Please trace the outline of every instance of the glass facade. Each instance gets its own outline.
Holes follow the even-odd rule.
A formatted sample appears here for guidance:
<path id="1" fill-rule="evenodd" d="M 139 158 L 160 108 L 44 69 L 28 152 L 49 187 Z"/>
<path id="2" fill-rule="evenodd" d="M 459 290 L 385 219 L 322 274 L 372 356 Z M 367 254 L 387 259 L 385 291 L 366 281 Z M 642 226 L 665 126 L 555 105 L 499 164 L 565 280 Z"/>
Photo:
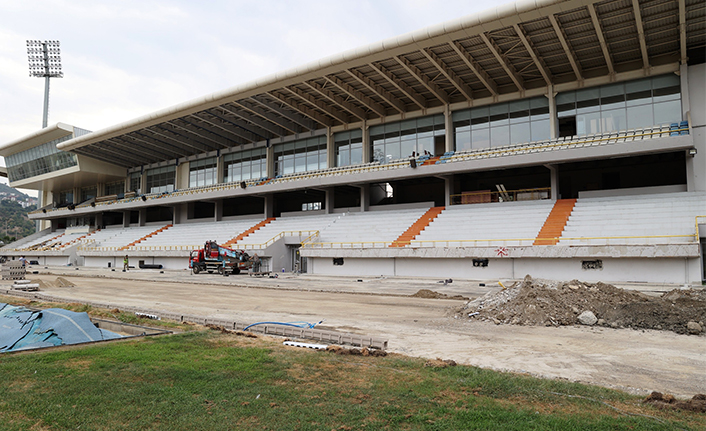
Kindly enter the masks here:
<path id="1" fill-rule="evenodd" d="M 373 160 L 382 163 L 401 158 L 411 156 L 413 152 L 417 154 L 424 154 L 425 150 L 434 155 L 435 138 L 445 136 L 444 115 L 437 115 L 374 126 L 370 128 L 370 139 L 373 149 Z"/>
<path id="2" fill-rule="evenodd" d="M 550 139 L 550 128 L 549 103 L 547 97 L 534 98 L 502 103 L 455 112 L 452 115 L 456 151 L 502 146 Z"/>
<path id="3" fill-rule="evenodd" d="M 582 135 L 624 130 L 657 125 L 668 124 L 681 121 L 682 115 L 681 109 L 680 78 L 672 74 L 631 81 L 560 93 L 556 98 L 558 116 L 560 119 L 575 117 L 576 135 Z"/>
<path id="4" fill-rule="evenodd" d="M 334 136 L 336 156 L 336 166 L 343 166 L 354 165 L 363 163 L 362 129 L 357 129 L 349 131 L 337 133 Z"/>
<path id="5" fill-rule="evenodd" d="M 317 170 L 327 168 L 327 161 L 326 136 L 319 136 L 276 145 L 274 148 L 275 162 L 275 175 L 281 175 Z"/>
<path id="6" fill-rule="evenodd" d="M 129 183 L 129 190 L 127 191 L 134 191 L 138 193 L 141 193 L 141 189 L 142 173 L 140 172 L 134 172 L 129 175 L 128 179 Z"/>
<path id="7" fill-rule="evenodd" d="M 81 189 L 80 192 L 80 198 L 79 202 L 83 202 L 89 199 L 93 198 L 97 196 L 97 188 L 98 187 L 95 186 L 91 187 L 86 187 Z"/>
<path id="8" fill-rule="evenodd" d="M 66 190 L 68 191 L 63 191 L 59 192 L 58 197 L 57 203 L 61 206 L 64 206 L 68 204 L 73 203 L 73 190 Z"/>
<path id="9" fill-rule="evenodd" d="M 59 143 L 71 139 L 71 135 L 46 143 L 42 145 L 7 156 L 5 160 L 8 170 L 8 176 L 10 181 L 16 181 L 48 173 L 75 166 L 77 165 L 77 158 L 75 154 L 58 150 L 55 146 Z"/>
<path id="10" fill-rule="evenodd" d="M 259 149 L 247 150 L 228 154 L 223 157 L 224 171 L 223 170 L 224 182 L 236 182 L 262 178 L 267 176 L 267 171 L 266 148 L 257 148 Z"/>
<path id="11" fill-rule="evenodd" d="M 105 186 L 105 195 L 109 196 L 110 195 L 116 195 L 120 194 L 124 192 L 124 181 L 118 181 L 120 182 L 107 183 Z"/>
<path id="12" fill-rule="evenodd" d="M 198 187 L 212 185 L 217 183 L 217 157 L 207 158 L 193 161 L 189 163 L 189 187 Z"/>
<path id="13" fill-rule="evenodd" d="M 146 189 L 151 193 L 161 193 L 174 191 L 175 187 L 175 177 L 176 167 L 172 165 L 158 168 L 150 169 L 146 171 Z"/>

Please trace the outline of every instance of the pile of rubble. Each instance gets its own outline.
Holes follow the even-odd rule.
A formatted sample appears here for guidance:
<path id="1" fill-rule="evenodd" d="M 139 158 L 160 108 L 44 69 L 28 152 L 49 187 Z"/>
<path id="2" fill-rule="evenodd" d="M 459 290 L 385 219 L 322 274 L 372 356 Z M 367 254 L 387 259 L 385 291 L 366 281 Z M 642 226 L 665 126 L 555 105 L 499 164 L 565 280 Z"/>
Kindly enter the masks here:
<path id="1" fill-rule="evenodd" d="M 667 330 L 682 334 L 687 333 L 697 335 L 706 332 L 706 290 L 700 289 L 673 290 L 658 297 L 649 296 L 636 291 L 624 290 L 608 284 L 600 283 L 587 283 L 576 280 L 564 282 L 534 279 L 528 275 L 522 282 L 518 282 L 506 289 L 496 293 L 486 295 L 467 303 L 461 311 L 463 315 L 475 319 L 491 321 L 500 324 L 535 325 L 553 326 L 583 324 L 622 328 Z"/>

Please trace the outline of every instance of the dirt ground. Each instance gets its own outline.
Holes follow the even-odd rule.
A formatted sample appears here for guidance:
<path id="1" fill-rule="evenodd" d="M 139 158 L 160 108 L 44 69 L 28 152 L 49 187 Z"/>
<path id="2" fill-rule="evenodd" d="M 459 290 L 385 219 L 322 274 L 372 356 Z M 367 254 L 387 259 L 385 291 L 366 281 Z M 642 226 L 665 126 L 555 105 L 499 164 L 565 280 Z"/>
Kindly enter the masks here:
<path id="1" fill-rule="evenodd" d="M 389 351 L 417 357 L 451 359 L 461 364 L 597 384 L 641 394 L 657 391 L 687 398 L 706 391 L 706 336 L 679 334 L 668 330 L 635 329 L 605 326 L 531 326 L 516 324 L 499 324 L 458 313 L 472 299 L 502 291 L 497 280 L 478 281 L 460 280 L 444 283 L 432 279 L 410 278 L 353 278 L 282 274 L 277 278 L 251 278 L 246 275 L 226 277 L 205 274 L 193 275 L 185 271 L 136 270 L 125 273 L 104 269 L 41 267 L 27 277 L 42 283 L 41 293 L 61 298 L 67 302 L 93 301 L 113 304 L 117 308 L 128 306 L 142 307 L 155 312 L 165 311 L 245 322 L 270 321 L 324 321 L 320 327 L 389 339 Z M 655 298 L 673 290 L 676 286 L 632 285 L 623 287 Z M 3 282 L 0 290 L 9 289 L 10 282 Z M 513 281 L 503 280 L 508 287 Z"/>

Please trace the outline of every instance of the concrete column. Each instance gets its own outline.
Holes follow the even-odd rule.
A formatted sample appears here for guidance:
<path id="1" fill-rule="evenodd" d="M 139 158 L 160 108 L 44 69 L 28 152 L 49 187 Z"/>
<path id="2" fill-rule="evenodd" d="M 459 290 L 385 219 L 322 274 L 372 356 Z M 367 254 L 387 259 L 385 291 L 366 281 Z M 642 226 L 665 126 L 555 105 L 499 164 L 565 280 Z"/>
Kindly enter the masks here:
<path id="1" fill-rule="evenodd" d="M 270 194 L 263 196 L 264 200 L 264 218 L 269 218 L 274 217 L 274 198 L 273 194 Z"/>
<path id="2" fill-rule="evenodd" d="M 219 154 L 217 157 L 217 167 L 216 165 L 217 173 L 217 183 L 220 184 L 224 182 L 224 167 L 223 158 L 224 157 Z"/>
<path id="3" fill-rule="evenodd" d="M 266 148 L 266 155 L 267 177 L 272 179 L 275 175 L 275 165 L 276 159 L 275 161 L 274 145 L 270 145 L 270 146 Z"/>
<path id="4" fill-rule="evenodd" d="M 103 224 L 103 213 L 101 212 L 99 212 L 95 214 L 95 226 L 96 228 L 100 228 Z"/>
<path id="5" fill-rule="evenodd" d="M 326 214 L 330 214 L 333 213 L 334 205 L 334 188 L 332 187 L 330 188 L 325 189 L 325 198 L 324 209 Z"/>
<path id="6" fill-rule="evenodd" d="M 74 204 L 78 204 L 80 201 L 80 196 L 81 190 L 80 188 L 74 187 L 73 190 L 73 202 Z"/>
<path id="7" fill-rule="evenodd" d="M 123 227 L 129 227 L 130 223 L 130 211 L 123 211 Z"/>
<path id="8" fill-rule="evenodd" d="M 550 198 L 553 200 L 559 200 L 559 194 L 558 171 L 558 167 L 555 165 L 545 165 L 550 171 L 550 185 L 551 189 L 550 194 Z"/>
<path id="9" fill-rule="evenodd" d="M 455 193 L 454 180 L 454 175 L 444 176 L 445 198 L 445 207 L 447 208 L 452 205 L 452 197 Z"/>
<path id="10" fill-rule="evenodd" d="M 221 221 L 223 216 L 223 201 L 221 200 L 216 200 L 214 204 L 214 221 L 217 222 Z"/>
<path id="11" fill-rule="evenodd" d="M 362 157 L 363 163 L 367 163 L 372 161 L 372 150 L 370 141 L 369 136 L 369 128 L 366 120 L 363 120 L 362 129 Z"/>
<path id="12" fill-rule="evenodd" d="M 366 184 L 360 187 L 360 211 L 365 212 L 369 210 L 370 202 L 370 184 Z"/>
<path id="13" fill-rule="evenodd" d="M 105 183 L 101 182 L 100 182 L 98 184 L 97 182 L 96 192 L 96 196 L 105 196 Z"/>
<path id="14" fill-rule="evenodd" d="M 550 124 L 550 138 L 555 139 L 559 137 L 559 128 L 555 98 L 556 94 L 554 91 L 553 85 L 549 85 L 547 88 L 548 93 L 544 96 L 548 97 L 549 108 Z"/>
<path id="15" fill-rule="evenodd" d="M 445 152 L 455 151 L 454 134 L 452 116 L 450 109 L 450 105 L 446 104 L 444 113 L 445 123 Z"/>
<path id="16" fill-rule="evenodd" d="M 331 168 L 336 166 L 335 144 L 332 130 L 329 126 L 327 129 L 326 137 L 327 159 L 327 168 Z"/>
<path id="17" fill-rule="evenodd" d="M 680 76 L 681 91 L 682 113 L 683 115 L 682 120 L 687 120 L 687 114 L 690 110 L 690 97 L 688 79 L 688 69 L 689 69 L 687 64 L 681 64 L 679 76 Z"/>
<path id="18" fill-rule="evenodd" d="M 140 208 L 139 211 L 139 217 L 138 226 L 145 226 L 146 222 L 146 208 Z"/>
<path id="19" fill-rule="evenodd" d="M 55 232 L 58 228 L 58 220 L 56 219 L 52 219 L 51 221 L 50 219 L 51 227 L 51 232 Z"/>

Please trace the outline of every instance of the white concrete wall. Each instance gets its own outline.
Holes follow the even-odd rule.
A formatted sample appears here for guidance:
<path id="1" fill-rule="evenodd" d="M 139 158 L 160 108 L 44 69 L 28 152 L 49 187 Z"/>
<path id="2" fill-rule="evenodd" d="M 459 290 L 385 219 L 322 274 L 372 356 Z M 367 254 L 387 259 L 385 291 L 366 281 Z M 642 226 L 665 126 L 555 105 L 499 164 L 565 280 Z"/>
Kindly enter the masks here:
<path id="1" fill-rule="evenodd" d="M 140 260 L 144 260 L 144 264 L 162 264 L 164 269 L 188 269 L 188 257 L 152 257 L 130 256 L 129 254 L 129 265 L 137 268 Z M 123 263 L 123 256 L 84 256 L 84 266 L 91 267 L 108 268 L 108 263 L 110 263 L 112 268 L 116 268 L 122 271 Z"/>
<path id="2" fill-rule="evenodd" d="M 681 284 L 686 283 L 701 284 L 700 258 L 662 258 L 646 259 L 632 258 L 620 259 L 602 258 L 603 270 L 582 270 L 582 260 L 594 259 L 540 259 L 536 258 L 514 259 L 490 259 L 488 267 L 473 267 L 471 258 L 461 259 L 424 259 L 402 258 L 373 259 L 367 258 L 344 258 L 344 266 L 334 266 L 332 258 L 310 258 L 308 262 L 308 273 L 327 275 L 362 276 L 392 276 L 458 278 L 481 280 L 510 279 L 519 279 L 529 274 L 534 277 L 563 280 L 577 279 L 590 282 L 639 282 Z"/>

